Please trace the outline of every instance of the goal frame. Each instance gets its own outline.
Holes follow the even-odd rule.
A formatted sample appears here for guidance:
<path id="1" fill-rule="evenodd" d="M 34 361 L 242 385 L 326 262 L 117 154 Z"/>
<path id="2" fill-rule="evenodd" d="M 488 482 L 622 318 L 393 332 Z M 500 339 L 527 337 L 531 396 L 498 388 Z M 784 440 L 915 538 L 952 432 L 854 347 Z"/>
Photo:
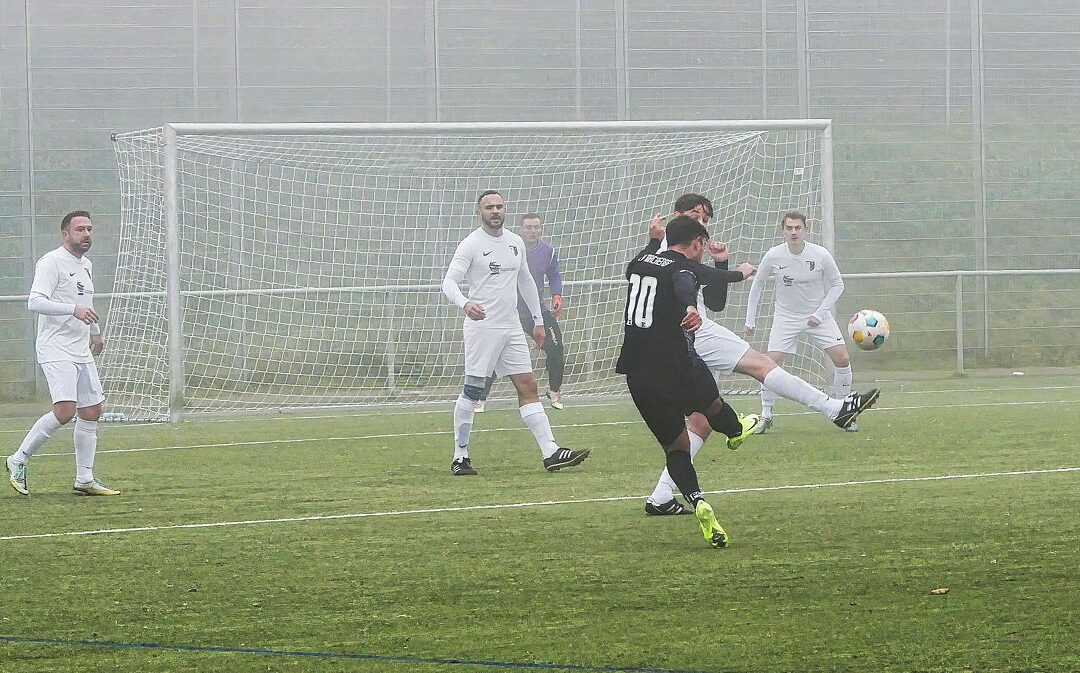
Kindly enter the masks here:
<path id="1" fill-rule="evenodd" d="M 833 155 L 831 119 L 786 119 L 778 120 L 618 121 L 578 122 L 342 123 L 167 123 L 162 126 L 162 170 L 166 248 L 166 295 L 167 347 L 169 367 L 169 416 L 172 421 L 179 420 L 183 412 L 185 376 L 182 327 L 183 303 L 180 287 L 180 258 L 178 166 L 178 138 L 182 136 L 291 135 L 364 135 L 502 132 L 574 132 L 605 133 L 703 131 L 762 131 L 799 130 L 820 131 L 822 222 L 822 238 L 827 248 L 834 249 Z"/>

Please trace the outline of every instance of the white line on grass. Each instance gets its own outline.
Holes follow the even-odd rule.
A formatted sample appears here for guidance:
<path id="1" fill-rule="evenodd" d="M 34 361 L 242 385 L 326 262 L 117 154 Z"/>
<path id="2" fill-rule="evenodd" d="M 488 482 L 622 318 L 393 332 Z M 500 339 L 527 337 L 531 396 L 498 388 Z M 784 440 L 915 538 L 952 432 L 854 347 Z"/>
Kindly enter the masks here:
<path id="1" fill-rule="evenodd" d="M 646 499 L 644 495 L 566 500 L 561 500 L 422 509 L 309 516 L 297 517 L 151 526 L 0 536 L 0 541 L 95 535 L 117 534 L 166 530 L 194 529 L 348 519 L 493 510 L 576 504 L 598 503 Z M 704 492 L 710 494 L 732 494 L 794 490 L 804 490 L 837 487 L 999 477 L 1080 472 L 1080 466 L 1014 471 L 911 477 L 903 477 L 809 484 L 737 488 Z"/>
<path id="2" fill-rule="evenodd" d="M 97 450 L 97 454 L 123 453 L 212 448 L 220 448 L 322 442 L 347 441 L 361 441 L 379 439 L 395 439 L 426 436 L 444 436 L 454 434 L 449 430 L 438 430 L 368 435 L 324 437 L 310 437 L 286 439 L 256 440 L 203 444 Z M 1077 404 L 1077 400 L 1050 400 L 1045 401 L 991 402 L 984 403 L 950 404 L 949 408 L 1040 405 L 1051 404 Z M 639 419 L 620 421 L 552 425 L 552 429 L 583 428 L 642 424 Z M 941 405 L 916 405 L 912 406 L 874 407 L 871 412 L 931 409 Z M 524 426 L 474 429 L 472 433 L 507 432 L 525 432 Z M 74 452 L 58 452 L 56 453 L 36 453 L 36 457 L 69 457 Z M 780 416 L 818 415 L 813 411 L 803 411 L 775 415 Z"/>
<path id="3" fill-rule="evenodd" d="M 324 414 L 300 415 L 287 411 L 258 411 L 243 415 L 229 415 L 218 417 L 208 417 L 182 421 L 181 426 L 188 425 L 192 426 L 216 423 L 234 423 L 238 421 L 256 419 L 260 422 L 274 420 L 316 420 L 327 419 L 432 415 L 450 413 L 447 407 L 435 409 L 414 409 L 389 411 L 384 409 L 368 409 L 352 412 L 330 410 Z M 1064 385 L 1062 386 L 1043 386 L 1004 388 L 982 388 L 915 390 L 886 390 L 887 395 L 916 395 L 964 393 L 984 393 L 1030 391 L 1073 390 L 1080 389 L 1080 385 Z M 618 406 L 628 404 L 628 399 L 606 402 L 573 403 L 573 410 Z M 155 424 L 141 423 L 109 425 L 109 431 L 154 428 Z M 26 429 L 0 429 L 0 434 L 13 434 L 26 435 Z M 500 408 L 494 405 L 490 410 L 495 411 L 514 411 L 513 407 Z M 900 383 L 916 384 L 919 382 L 901 381 Z M 751 394 L 748 398 L 757 397 Z"/>

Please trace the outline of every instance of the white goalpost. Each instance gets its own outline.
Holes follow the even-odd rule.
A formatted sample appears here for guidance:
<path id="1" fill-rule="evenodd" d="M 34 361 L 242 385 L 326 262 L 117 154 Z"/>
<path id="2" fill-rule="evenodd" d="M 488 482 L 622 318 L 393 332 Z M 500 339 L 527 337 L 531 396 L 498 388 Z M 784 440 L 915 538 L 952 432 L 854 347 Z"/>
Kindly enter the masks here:
<path id="1" fill-rule="evenodd" d="M 622 393 L 625 385 L 613 369 L 621 342 L 625 266 L 644 245 L 651 214 L 669 213 L 678 195 L 693 191 L 709 197 L 716 208 L 710 234 L 732 245 L 732 262 L 758 262 L 766 249 L 780 242 L 777 219 L 784 210 L 805 211 L 815 241 L 832 248 L 832 140 L 829 120 L 658 122 L 359 124 L 174 124 L 115 136 L 122 204 L 119 256 L 107 327 L 110 347 L 100 364 L 111 410 L 135 420 L 163 420 L 193 413 L 451 401 L 460 390 L 463 362 L 460 312 L 443 297 L 439 286 L 455 247 L 476 225 L 472 209 L 479 192 L 498 189 L 507 201 L 509 228 L 516 229 L 521 215 L 534 212 L 542 217 L 545 238 L 558 250 L 564 282 L 564 312 L 559 319 L 567 350 L 565 394 L 576 397 Z M 732 286 L 727 309 L 715 319 L 741 334 L 748 284 Z M 820 355 L 810 348 L 789 361 L 788 368 L 823 386 Z M 757 391 L 752 380 L 733 376 L 720 383 L 727 392 Z M 755 345 L 767 335 L 768 320 L 759 322 Z"/>

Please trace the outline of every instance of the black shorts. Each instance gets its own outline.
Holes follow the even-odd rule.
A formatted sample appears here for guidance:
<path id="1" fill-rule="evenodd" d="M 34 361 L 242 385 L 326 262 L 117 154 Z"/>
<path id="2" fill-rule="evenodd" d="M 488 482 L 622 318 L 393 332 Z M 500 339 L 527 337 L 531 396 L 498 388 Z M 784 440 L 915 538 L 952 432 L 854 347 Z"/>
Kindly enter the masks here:
<path id="1" fill-rule="evenodd" d="M 705 412 L 720 396 L 716 381 L 712 373 L 701 359 L 695 359 L 689 367 L 658 372 L 628 373 L 626 379 L 631 396 L 645 423 L 661 445 L 665 446 L 674 442 L 685 428 L 685 418 L 694 412 Z"/>

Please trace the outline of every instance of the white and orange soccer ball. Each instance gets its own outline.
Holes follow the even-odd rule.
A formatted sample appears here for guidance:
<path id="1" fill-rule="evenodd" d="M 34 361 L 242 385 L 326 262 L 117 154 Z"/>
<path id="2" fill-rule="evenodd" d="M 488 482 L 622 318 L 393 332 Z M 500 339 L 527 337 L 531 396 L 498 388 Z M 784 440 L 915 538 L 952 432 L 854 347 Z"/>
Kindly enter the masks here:
<path id="1" fill-rule="evenodd" d="M 848 334 L 858 348 L 869 351 L 881 347 L 886 341 L 890 332 L 889 322 L 881 313 L 871 310 L 860 310 L 851 316 L 848 325 Z"/>

